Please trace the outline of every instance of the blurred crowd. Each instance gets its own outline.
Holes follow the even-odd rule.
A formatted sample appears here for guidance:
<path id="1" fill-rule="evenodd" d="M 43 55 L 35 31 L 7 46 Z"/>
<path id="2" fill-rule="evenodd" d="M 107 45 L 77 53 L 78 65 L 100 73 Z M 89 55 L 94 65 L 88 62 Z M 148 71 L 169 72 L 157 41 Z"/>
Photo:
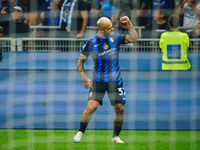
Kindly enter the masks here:
<path id="1" fill-rule="evenodd" d="M 167 21 L 170 14 L 178 14 L 181 18 L 181 31 L 188 33 L 189 37 L 200 38 L 200 4 L 199 0 L 31 0 L 0 0 L 0 37 L 41 37 L 84 38 L 88 38 L 92 36 L 96 33 L 96 23 L 98 19 L 103 16 L 108 17 L 112 21 L 115 31 L 126 34 L 128 30 L 123 28 L 119 21 L 122 16 L 128 16 L 131 20 L 134 26 L 144 27 L 142 31 L 142 38 L 159 38 L 162 32 L 169 30 L 168 21 Z"/>

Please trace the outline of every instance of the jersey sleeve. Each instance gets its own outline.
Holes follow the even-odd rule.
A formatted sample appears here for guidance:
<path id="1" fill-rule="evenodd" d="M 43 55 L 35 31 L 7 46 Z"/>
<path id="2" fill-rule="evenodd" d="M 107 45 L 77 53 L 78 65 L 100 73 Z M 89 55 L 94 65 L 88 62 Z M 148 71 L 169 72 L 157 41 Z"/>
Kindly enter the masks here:
<path id="1" fill-rule="evenodd" d="M 89 41 L 91 40 L 88 40 L 84 45 L 82 49 L 82 52 L 81 53 L 86 56 L 89 56 L 91 51 L 91 46 Z"/>
<path id="2" fill-rule="evenodd" d="M 116 36 L 118 40 L 119 44 L 125 44 L 125 42 L 126 34 L 122 34 L 116 33 Z"/>
<path id="3" fill-rule="evenodd" d="M 79 10 L 82 11 L 87 10 L 87 5 L 85 1 L 81 0 L 79 0 Z"/>

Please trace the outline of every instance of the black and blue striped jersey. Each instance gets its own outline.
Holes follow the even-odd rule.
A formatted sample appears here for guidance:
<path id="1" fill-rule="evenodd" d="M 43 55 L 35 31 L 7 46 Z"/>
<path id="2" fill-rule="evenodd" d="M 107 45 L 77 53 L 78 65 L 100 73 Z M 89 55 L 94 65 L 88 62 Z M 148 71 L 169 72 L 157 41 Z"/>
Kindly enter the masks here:
<path id="1" fill-rule="evenodd" d="M 113 33 L 113 36 L 110 36 L 105 39 L 100 37 L 97 35 L 93 36 L 90 40 L 87 41 L 83 47 L 82 52 L 82 54 L 87 56 L 91 55 L 93 59 L 94 63 L 94 69 L 93 76 L 93 80 L 99 82 L 119 81 L 121 80 L 121 74 L 119 64 L 119 48 L 120 44 L 125 44 L 125 39 L 126 35 L 124 34 Z"/>

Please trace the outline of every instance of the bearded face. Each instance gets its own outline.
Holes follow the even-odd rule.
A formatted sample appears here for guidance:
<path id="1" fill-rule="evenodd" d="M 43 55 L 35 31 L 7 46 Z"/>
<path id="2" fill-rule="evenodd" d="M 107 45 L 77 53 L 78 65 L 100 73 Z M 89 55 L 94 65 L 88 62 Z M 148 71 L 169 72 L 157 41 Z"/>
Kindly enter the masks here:
<path id="1" fill-rule="evenodd" d="M 114 35 L 113 34 L 113 29 L 114 31 L 113 26 L 111 22 L 109 22 L 105 25 L 104 29 L 104 33 L 103 31 L 105 37 L 110 36 Z"/>

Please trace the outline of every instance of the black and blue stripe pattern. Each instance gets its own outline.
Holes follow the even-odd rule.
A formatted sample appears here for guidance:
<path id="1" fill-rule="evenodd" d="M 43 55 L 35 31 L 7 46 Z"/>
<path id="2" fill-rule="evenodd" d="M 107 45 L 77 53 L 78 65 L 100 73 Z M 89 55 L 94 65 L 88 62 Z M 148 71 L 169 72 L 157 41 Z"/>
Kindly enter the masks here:
<path id="1" fill-rule="evenodd" d="M 119 81 L 121 80 L 121 74 L 119 64 L 119 58 L 118 60 L 119 52 L 119 45 L 121 44 L 125 44 L 125 36 L 127 35 L 122 34 L 114 33 L 112 37 L 110 37 L 110 36 L 105 39 L 102 38 L 97 35 L 96 35 L 86 42 L 84 46 L 83 47 L 82 54 L 86 55 L 87 56 L 91 55 L 94 61 L 94 65 L 93 80 L 100 82 Z"/>

